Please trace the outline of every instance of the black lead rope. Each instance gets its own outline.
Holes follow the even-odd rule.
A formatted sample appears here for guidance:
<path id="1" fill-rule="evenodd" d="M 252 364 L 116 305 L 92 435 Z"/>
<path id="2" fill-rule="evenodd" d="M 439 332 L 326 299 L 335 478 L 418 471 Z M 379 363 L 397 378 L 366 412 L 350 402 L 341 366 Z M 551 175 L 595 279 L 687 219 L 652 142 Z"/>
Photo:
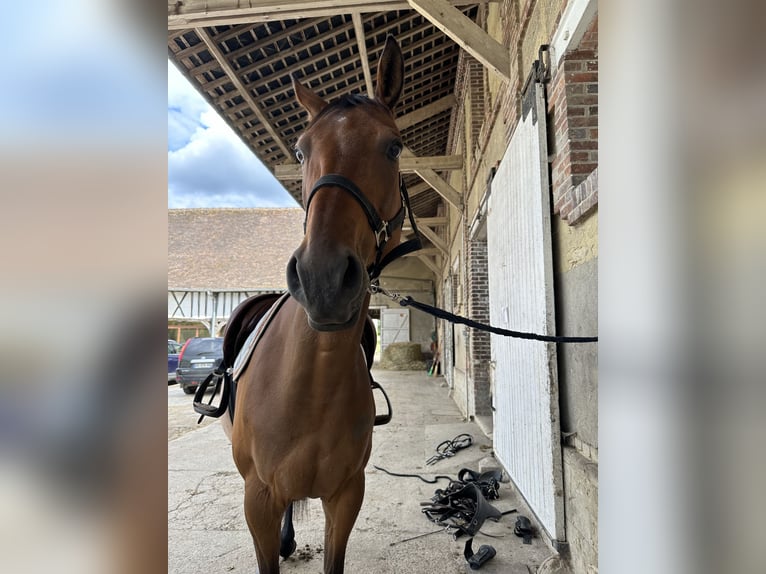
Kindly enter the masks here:
<path id="1" fill-rule="evenodd" d="M 433 479 L 430 480 L 418 474 L 410 474 L 396 473 L 385 469 L 376 465 L 371 465 L 376 469 L 394 477 L 417 478 L 426 483 L 431 484 L 436 484 L 438 480 L 445 479 L 451 482 L 454 480 L 449 476 L 445 475 L 435 475 Z"/>
<path id="2" fill-rule="evenodd" d="M 598 337 L 574 337 L 543 335 L 532 333 L 509 330 L 491 326 L 463 317 L 459 316 L 438 308 L 413 300 L 410 296 L 406 296 L 399 301 L 401 306 L 410 306 L 439 318 L 447 320 L 454 323 L 458 323 L 499 335 L 516 338 L 530 340 L 559 343 L 587 343 L 598 342 Z"/>
<path id="3" fill-rule="evenodd" d="M 369 289 L 373 294 L 380 293 L 398 302 L 402 307 L 412 307 L 440 319 L 446 320 L 453 323 L 463 324 L 469 327 L 508 337 L 530 340 L 559 343 L 589 343 L 598 342 L 598 337 L 578 337 L 545 335 L 504 329 L 485 324 L 451 313 L 447 311 L 415 300 L 408 296 L 403 297 L 395 293 L 390 293 L 374 283 Z"/>

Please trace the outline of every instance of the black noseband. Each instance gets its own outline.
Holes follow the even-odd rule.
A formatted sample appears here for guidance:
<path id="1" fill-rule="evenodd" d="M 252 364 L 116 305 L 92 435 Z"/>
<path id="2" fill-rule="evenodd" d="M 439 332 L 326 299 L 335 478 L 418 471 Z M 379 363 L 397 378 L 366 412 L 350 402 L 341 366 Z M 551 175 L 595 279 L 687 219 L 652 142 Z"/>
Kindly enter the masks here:
<path id="1" fill-rule="evenodd" d="M 405 254 L 420 249 L 422 245 L 419 232 L 415 223 L 410 205 L 409 198 L 404 181 L 400 177 L 400 193 L 402 201 L 402 206 L 393 218 L 388 221 L 382 219 L 375 208 L 356 185 L 349 179 L 339 174 L 328 174 L 319 178 L 314 184 L 308 196 L 305 207 L 304 232 L 305 233 L 310 204 L 316 193 L 320 189 L 327 186 L 338 187 L 348 192 L 359 204 L 365 213 L 376 240 L 376 256 L 375 263 L 367 270 L 371 280 L 376 279 L 384 267 L 393 260 Z M 385 246 L 394 231 L 402 227 L 405 215 L 405 206 L 416 238 L 396 246 L 384 259 L 382 256 Z"/>

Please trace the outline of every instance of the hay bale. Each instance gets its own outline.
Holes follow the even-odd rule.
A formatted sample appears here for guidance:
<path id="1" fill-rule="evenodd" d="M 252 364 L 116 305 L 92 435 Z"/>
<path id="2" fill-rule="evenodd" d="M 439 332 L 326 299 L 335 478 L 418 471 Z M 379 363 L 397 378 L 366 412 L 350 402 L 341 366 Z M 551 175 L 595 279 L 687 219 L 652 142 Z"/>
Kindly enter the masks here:
<path id="1" fill-rule="evenodd" d="M 388 345 L 383 352 L 379 367 L 386 370 L 426 370 L 426 363 L 423 356 L 420 344 L 409 342 L 399 342 Z"/>

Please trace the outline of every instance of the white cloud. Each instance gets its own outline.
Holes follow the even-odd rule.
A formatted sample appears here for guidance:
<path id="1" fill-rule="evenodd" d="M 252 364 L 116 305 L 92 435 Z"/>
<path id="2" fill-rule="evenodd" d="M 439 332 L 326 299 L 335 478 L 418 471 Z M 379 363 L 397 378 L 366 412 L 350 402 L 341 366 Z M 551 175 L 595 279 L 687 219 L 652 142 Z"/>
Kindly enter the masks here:
<path id="1" fill-rule="evenodd" d="M 170 208 L 199 207 L 246 207 L 297 206 L 295 201 L 249 149 L 175 68 L 170 62 L 168 68 L 168 204 Z"/>

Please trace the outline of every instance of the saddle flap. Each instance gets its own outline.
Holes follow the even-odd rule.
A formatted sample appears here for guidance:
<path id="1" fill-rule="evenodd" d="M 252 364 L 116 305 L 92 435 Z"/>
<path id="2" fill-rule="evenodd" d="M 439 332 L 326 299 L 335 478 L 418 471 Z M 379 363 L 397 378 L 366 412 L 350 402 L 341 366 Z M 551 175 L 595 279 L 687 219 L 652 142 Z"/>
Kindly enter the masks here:
<path id="1" fill-rule="evenodd" d="M 232 367 L 236 358 L 243 346 L 249 335 L 254 329 L 260 319 L 282 295 L 278 293 L 272 293 L 253 296 L 243 301 L 235 308 L 230 317 L 225 329 L 223 346 L 224 362 L 227 367 Z"/>
<path id="2" fill-rule="evenodd" d="M 374 324 L 371 318 L 367 315 L 362 335 L 361 345 L 364 353 L 367 365 L 368 371 L 372 369 L 374 359 L 374 355 L 377 343 L 377 336 Z"/>

